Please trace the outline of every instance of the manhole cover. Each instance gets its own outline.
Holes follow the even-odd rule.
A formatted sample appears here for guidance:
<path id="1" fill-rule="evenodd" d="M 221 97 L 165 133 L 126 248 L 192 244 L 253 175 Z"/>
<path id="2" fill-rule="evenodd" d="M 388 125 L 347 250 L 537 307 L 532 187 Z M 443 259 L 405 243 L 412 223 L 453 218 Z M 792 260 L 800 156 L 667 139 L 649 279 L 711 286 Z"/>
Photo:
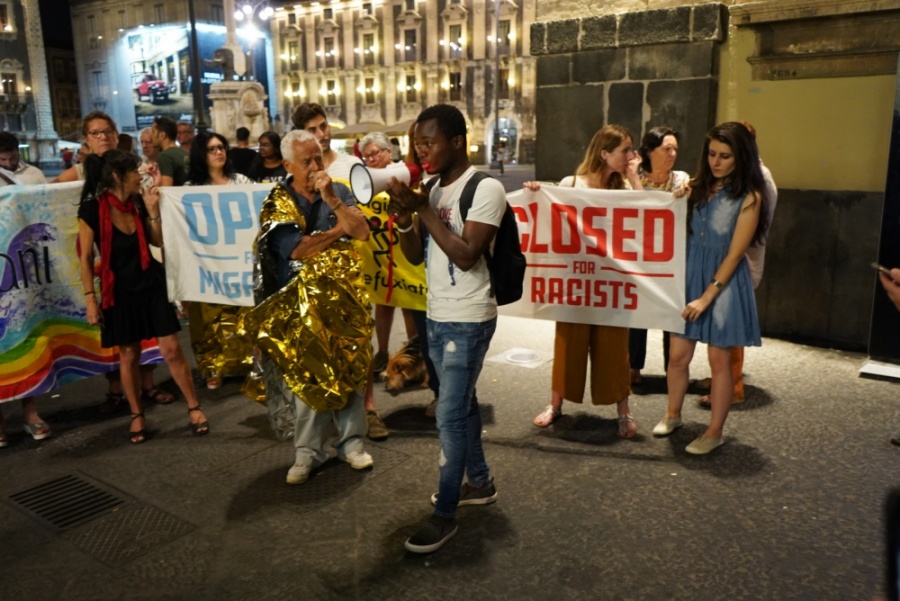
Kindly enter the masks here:
<path id="1" fill-rule="evenodd" d="M 27 513 L 55 529 L 65 531 L 110 513 L 117 507 L 123 504 L 125 500 L 110 490 L 87 481 L 75 475 L 68 475 L 9 496 L 11 501 Z"/>

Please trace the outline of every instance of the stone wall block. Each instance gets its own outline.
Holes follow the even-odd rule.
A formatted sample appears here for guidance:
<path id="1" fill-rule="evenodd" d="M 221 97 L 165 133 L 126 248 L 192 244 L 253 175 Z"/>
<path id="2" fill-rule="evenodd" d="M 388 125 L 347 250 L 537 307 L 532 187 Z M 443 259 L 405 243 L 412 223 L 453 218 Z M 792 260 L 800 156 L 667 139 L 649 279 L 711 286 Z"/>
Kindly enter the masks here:
<path id="1" fill-rule="evenodd" d="M 604 122 L 604 86 L 578 86 L 580 87 L 541 88 L 537 98 L 537 108 L 536 113 L 537 131 L 536 138 L 539 142 L 535 151 L 535 174 L 537 179 L 545 181 L 557 181 L 568 175 L 572 174 L 582 159 L 592 136 Z"/>
<path id="2" fill-rule="evenodd" d="M 697 42 L 693 43 L 640 46 L 629 49 L 629 80 L 658 80 L 706 77 L 718 71 L 717 66 L 719 48 L 715 42 Z"/>
<path id="3" fill-rule="evenodd" d="M 691 13 L 691 7 L 677 8 L 625 13 L 621 15 L 618 44 L 622 46 L 633 46 L 674 42 L 686 42 L 690 40 L 691 33 L 690 29 Z"/>
<path id="4" fill-rule="evenodd" d="M 538 87 L 546 86 L 567 85 L 571 82 L 570 73 L 570 61 L 572 55 L 566 54 L 561 55 L 539 56 L 536 61 L 536 83 Z"/>
<path id="5" fill-rule="evenodd" d="M 610 84 L 608 100 L 609 104 L 608 115 L 608 123 L 621 125 L 628 129 L 633 137 L 633 141 L 635 148 L 639 145 L 642 134 L 642 111 L 644 91 L 644 84 L 636 82 L 624 82 Z M 597 123 L 597 129 L 604 123 Z"/>
<path id="6" fill-rule="evenodd" d="M 625 79 L 628 50 L 622 49 L 608 48 L 608 49 L 578 52 L 572 55 L 572 82 L 581 84 L 596 83 L 603 83 Z"/>
<path id="7" fill-rule="evenodd" d="M 569 20 L 557 21 L 547 23 L 546 36 L 546 46 L 548 54 L 554 54 L 570 52 L 574 52 L 578 50 L 578 41 L 580 29 L 580 19 L 567 19 Z"/>
<path id="8" fill-rule="evenodd" d="M 645 131 L 656 126 L 666 126 L 674 128 L 679 134 L 679 155 L 674 168 L 694 174 L 700 158 L 706 132 L 715 124 L 717 97 L 717 85 L 714 79 L 695 79 L 679 81 L 655 81 L 647 84 L 646 102 L 650 108 L 650 117 L 645 126 Z"/>
<path id="9" fill-rule="evenodd" d="M 615 47 L 617 44 L 617 18 L 614 14 L 601 16 L 590 17 L 582 19 L 582 32 L 581 49 L 586 50 Z"/>
<path id="10" fill-rule="evenodd" d="M 877 237 L 870 235 L 879 228 L 883 193 L 780 189 L 775 217 L 768 235 L 764 278 L 757 292 L 757 305 L 763 335 L 827 344 L 855 350 L 864 350 L 867 344 L 869 323 L 875 286 L 871 270 L 865 268 L 868 260 L 877 256 Z M 773 174 L 777 184 L 778 176 L 776 170 Z"/>
<path id="11" fill-rule="evenodd" d="M 693 7 L 693 26 L 691 39 L 695 41 L 704 40 L 722 42 L 725 38 L 727 30 L 728 13 L 727 9 L 723 4 L 715 3 L 697 5 Z"/>
<path id="12" fill-rule="evenodd" d="M 868 340 L 874 290 L 875 279 L 866 267 L 878 254 L 877 237 L 872 234 L 880 230 L 883 194 L 854 191 L 850 192 L 827 192 L 828 199 L 838 207 L 837 229 L 833 239 L 835 244 L 832 287 L 830 293 L 830 318 L 829 339 L 851 348 L 865 348 Z"/>
<path id="13" fill-rule="evenodd" d="M 530 36 L 531 42 L 530 52 L 532 56 L 537 56 L 546 54 L 546 35 L 547 23 L 543 22 L 536 22 L 531 24 Z"/>

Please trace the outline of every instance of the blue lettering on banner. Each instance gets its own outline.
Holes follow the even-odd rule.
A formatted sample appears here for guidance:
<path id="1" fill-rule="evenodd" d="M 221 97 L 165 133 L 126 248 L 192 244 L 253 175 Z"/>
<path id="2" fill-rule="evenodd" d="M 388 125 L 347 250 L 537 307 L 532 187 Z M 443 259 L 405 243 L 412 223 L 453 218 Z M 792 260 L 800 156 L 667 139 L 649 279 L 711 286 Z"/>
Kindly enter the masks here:
<path id="1" fill-rule="evenodd" d="M 188 226 L 190 240 L 205 245 L 214 245 L 218 243 L 218 230 L 212 203 L 212 196 L 207 193 L 192 193 L 183 195 L 182 201 Z M 200 234 L 199 227 L 198 211 L 202 214 L 206 229 L 205 233 Z"/>
<path id="2" fill-rule="evenodd" d="M 200 282 L 200 292 L 204 294 L 209 292 L 232 299 L 252 296 L 252 271 L 214 272 L 206 269 L 200 268 L 199 278 Z"/>
<path id="3" fill-rule="evenodd" d="M 219 192 L 215 200 L 210 193 L 187 193 L 181 196 L 191 241 L 207 246 L 221 244 L 235 244 L 237 230 L 254 230 L 258 227 L 255 216 L 259 215 L 263 203 L 269 192 L 265 190 L 253 191 L 251 203 L 246 192 Z"/>

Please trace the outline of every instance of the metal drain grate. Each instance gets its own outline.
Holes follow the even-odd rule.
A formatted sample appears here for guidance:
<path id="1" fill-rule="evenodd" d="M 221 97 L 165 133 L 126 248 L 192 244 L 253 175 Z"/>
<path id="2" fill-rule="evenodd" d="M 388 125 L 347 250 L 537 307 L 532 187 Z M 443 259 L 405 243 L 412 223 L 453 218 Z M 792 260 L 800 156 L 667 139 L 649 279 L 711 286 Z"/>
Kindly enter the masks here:
<path id="1" fill-rule="evenodd" d="M 107 514 L 124 503 L 124 499 L 105 489 L 74 475 L 68 475 L 10 496 L 10 500 L 32 516 L 58 530 L 66 531 Z"/>

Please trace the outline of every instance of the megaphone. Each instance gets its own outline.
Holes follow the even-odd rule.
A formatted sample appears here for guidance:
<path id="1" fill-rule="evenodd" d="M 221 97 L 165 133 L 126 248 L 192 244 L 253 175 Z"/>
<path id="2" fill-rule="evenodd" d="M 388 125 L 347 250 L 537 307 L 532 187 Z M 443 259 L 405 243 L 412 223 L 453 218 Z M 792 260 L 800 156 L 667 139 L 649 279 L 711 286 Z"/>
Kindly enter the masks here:
<path id="1" fill-rule="evenodd" d="M 421 168 L 414 164 L 409 164 L 401 161 L 380 169 L 369 169 L 360 163 L 352 166 L 349 177 L 351 190 L 358 203 L 365 205 L 369 203 L 373 197 L 387 189 L 388 181 L 393 177 L 409 185 L 421 177 Z"/>

